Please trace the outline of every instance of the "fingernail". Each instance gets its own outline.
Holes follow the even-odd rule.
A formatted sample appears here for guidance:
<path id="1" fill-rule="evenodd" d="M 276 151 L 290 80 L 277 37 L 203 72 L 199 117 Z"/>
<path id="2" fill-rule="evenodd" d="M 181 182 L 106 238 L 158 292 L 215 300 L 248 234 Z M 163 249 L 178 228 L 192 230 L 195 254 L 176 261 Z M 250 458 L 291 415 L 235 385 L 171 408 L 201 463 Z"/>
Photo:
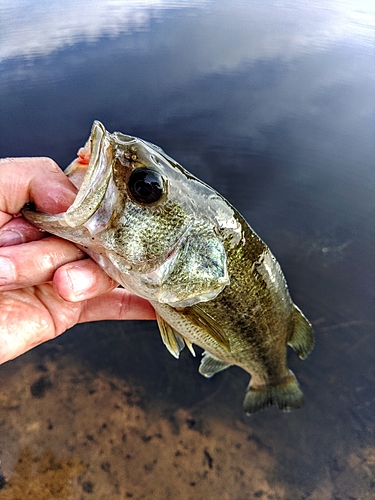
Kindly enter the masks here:
<path id="1" fill-rule="evenodd" d="M 15 270 L 14 265 L 10 259 L 6 257 L 0 257 L 0 286 L 2 285 L 6 285 L 14 282 L 15 280 Z"/>
<path id="2" fill-rule="evenodd" d="M 76 298 L 84 298 L 85 294 L 91 289 L 94 283 L 94 276 L 89 270 L 81 269 L 74 268 L 67 271 L 68 276 L 74 294 Z"/>
<path id="3" fill-rule="evenodd" d="M 25 241 L 23 236 L 20 232 L 13 230 L 5 230 L 0 232 L 0 247 L 4 247 L 21 244 Z"/>

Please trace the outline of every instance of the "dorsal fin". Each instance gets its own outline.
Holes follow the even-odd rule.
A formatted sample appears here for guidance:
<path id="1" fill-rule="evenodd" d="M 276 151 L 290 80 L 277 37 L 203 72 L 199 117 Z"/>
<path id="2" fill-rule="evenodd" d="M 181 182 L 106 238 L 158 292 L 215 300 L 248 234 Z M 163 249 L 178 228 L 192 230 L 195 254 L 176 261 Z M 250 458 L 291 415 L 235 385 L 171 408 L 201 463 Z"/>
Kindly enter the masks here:
<path id="1" fill-rule="evenodd" d="M 314 335 L 312 327 L 310 323 L 298 307 L 294 304 L 294 329 L 292 333 L 291 337 L 288 341 L 288 345 L 292 347 L 301 359 L 305 359 L 314 346 Z"/>

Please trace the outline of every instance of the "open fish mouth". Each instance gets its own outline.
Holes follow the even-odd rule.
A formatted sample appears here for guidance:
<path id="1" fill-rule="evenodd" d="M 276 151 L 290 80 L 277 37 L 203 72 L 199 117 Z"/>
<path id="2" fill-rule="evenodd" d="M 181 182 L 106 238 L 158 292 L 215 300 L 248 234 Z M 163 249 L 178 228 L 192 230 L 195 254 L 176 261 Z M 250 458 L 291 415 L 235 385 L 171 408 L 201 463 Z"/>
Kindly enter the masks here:
<path id="1" fill-rule="evenodd" d="M 113 148 L 111 140 L 103 125 L 98 121 L 94 121 L 89 139 L 90 147 L 90 158 L 86 173 L 74 202 L 65 213 L 60 224 L 72 227 L 78 227 L 86 223 L 98 209 L 106 193 L 112 172 Z"/>
<path id="2" fill-rule="evenodd" d="M 86 160 L 82 161 L 76 159 L 66 168 L 64 172 L 74 185 L 78 188 L 78 192 L 72 205 L 68 208 L 66 212 L 52 215 L 35 212 L 25 209 L 23 210 L 23 214 L 30 219 L 31 223 L 43 225 L 43 229 L 47 231 L 53 228 L 56 228 L 56 224 L 62 228 L 78 228 L 87 224 L 93 216 L 100 208 L 105 197 L 112 177 L 113 147 L 110 136 L 103 126 L 99 121 L 94 121 L 90 136 L 86 144 L 82 149 Z M 69 239 L 69 238 L 65 234 L 60 236 Z M 86 167 L 88 158 L 88 166 Z"/>

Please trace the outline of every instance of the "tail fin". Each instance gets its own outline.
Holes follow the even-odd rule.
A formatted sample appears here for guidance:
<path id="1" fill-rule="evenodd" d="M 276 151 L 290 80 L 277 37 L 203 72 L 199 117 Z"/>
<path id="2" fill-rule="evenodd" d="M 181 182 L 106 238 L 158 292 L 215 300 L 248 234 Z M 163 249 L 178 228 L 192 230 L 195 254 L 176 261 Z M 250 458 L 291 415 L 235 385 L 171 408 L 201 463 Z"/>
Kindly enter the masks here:
<path id="1" fill-rule="evenodd" d="M 244 411 L 248 414 L 250 414 L 260 410 L 270 405 L 275 405 L 280 409 L 284 411 L 289 411 L 292 409 L 300 408 L 303 404 L 304 399 L 303 394 L 293 373 L 289 370 L 289 376 L 278 385 L 274 386 L 268 385 L 258 387 L 254 387 L 250 384 L 243 403 Z"/>

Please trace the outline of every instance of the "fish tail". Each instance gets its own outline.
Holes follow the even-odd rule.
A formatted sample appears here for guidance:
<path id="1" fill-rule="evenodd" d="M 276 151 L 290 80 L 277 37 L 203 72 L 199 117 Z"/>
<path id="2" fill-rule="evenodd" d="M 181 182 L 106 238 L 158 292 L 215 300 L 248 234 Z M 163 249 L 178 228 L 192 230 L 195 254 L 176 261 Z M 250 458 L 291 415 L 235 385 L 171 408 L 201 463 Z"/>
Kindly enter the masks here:
<path id="1" fill-rule="evenodd" d="M 303 406 L 304 399 L 302 391 L 293 373 L 289 369 L 289 375 L 280 384 L 276 385 L 253 386 L 250 384 L 245 396 L 243 405 L 245 413 L 250 414 L 260 410 L 270 405 L 275 405 L 280 409 L 284 411 L 289 411 Z"/>

